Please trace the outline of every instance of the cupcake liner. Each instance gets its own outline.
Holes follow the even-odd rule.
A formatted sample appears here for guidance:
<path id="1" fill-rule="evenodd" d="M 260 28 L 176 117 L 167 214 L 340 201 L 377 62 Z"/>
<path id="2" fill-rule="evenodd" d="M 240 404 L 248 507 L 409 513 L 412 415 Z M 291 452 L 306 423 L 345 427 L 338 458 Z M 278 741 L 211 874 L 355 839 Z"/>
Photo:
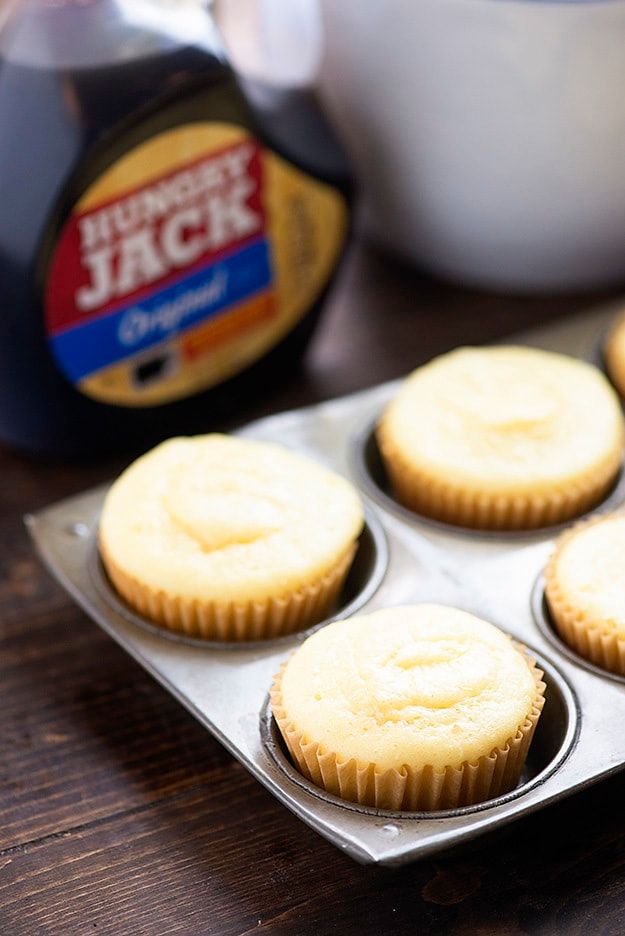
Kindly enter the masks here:
<path id="1" fill-rule="evenodd" d="M 405 764 L 401 769 L 379 771 L 374 763 L 364 764 L 354 759 L 340 761 L 337 755 L 309 738 L 290 720 L 282 702 L 281 684 L 286 663 L 275 677 L 270 693 L 273 714 L 293 760 L 301 774 L 317 786 L 338 797 L 365 806 L 396 811 L 436 811 L 471 805 L 493 798 L 513 789 L 518 782 L 544 702 L 545 683 L 541 680 L 543 675 L 532 659 L 526 658 L 536 682 L 536 694 L 531 710 L 513 738 L 472 763 L 466 762 L 459 767 L 435 768 L 431 766 L 415 768 Z"/>
<path id="2" fill-rule="evenodd" d="M 318 579 L 289 594 L 271 597 L 261 601 L 235 602 L 202 601 L 169 594 L 164 591 L 155 591 L 122 570 L 100 543 L 100 554 L 108 575 L 116 590 L 131 608 L 157 625 L 174 632 L 201 639 L 236 641 L 259 640 L 281 636 L 303 629 L 327 617 L 332 611 L 356 552 L 356 544 L 352 544 L 330 570 Z"/>
<path id="3" fill-rule="evenodd" d="M 470 490 L 444 481 L 411 465 L 385 429 L 383 421 L 377 428 L 378 445 L 397 501 L 415 512 L 436 520 L 473 529 L 509 531 L 534 529 L 558 524 L 584 513 L 596 506 L 608 492 L 613 484 L 622 462 L 621 451 L 617 452 L 603 464 L 561 488 L 541 494 L 504 494 Z"/>
<path id="4" fill-rule="evenodd" d="M 610 380 L 615 387 L 621 397 L 625 399 L 625 361 L 623 358 L 622 351 L 617 345 L 616 338 L 617 334 L 625 328 L 625 315 L 623 312 L 616 320 L 609 332 L 603 347 L 603 356 L 606 370 Z"/>
<path id="5" fill-rule="evenodd" d="M 604 515 L 576 525 L 562 535 L 545 569 L 545 596 L 553 624 L 565 643 L 581 656 L 600 667 L 616 674 L 625 675 L 625 639 L 619 636 L 606 622 L 593 619 L 572 604 L 561 587 L 558 577 L 557 567 L 559 556 L 569 541 L 577 535 L 581 530 L 606 520 Z"/>

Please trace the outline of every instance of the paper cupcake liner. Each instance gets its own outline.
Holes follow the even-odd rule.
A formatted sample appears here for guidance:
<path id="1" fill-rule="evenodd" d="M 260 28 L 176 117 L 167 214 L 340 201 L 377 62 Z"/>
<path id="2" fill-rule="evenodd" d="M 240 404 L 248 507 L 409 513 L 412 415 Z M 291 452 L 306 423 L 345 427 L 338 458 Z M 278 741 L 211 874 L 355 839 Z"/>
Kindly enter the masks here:
<path id="1" fill-rule="evenodd" d="M 617 351 L 616 345 L 614 340 L 617 333 L 625 328 L 625 313 L 621 313 L 616 320 L 609 332 L 604 344 L 602 351 L 606 370 L 610 380 L 615 387 L 622 398 L 625 398 L 625 362 L 621 353 Z"/>
<path id="2" fill-rule="evenodd" d="M 625 641 L 604 621 L 593 619 L 572 604 L 563 590 L 558 579 L 557 565 L 560 554 L 570 540 L 582 530 L 608 519 L 603 515 L 577 525 L 567 531 L 559 538 L 556 548 L 545 569 L 545 596 L 553 624 L 565 643 L 581 656 L 600 667 L 617 674 L 625 675 Z"/>
<path id="3" fill-rule="evenodd" d="M 100 544 L 100 553 L 107 573 L 116 590 L 131 608 L 155 624 L 174 632 L 202 639 L 236 641 L 259 640 L 281 636 L 303 629 L 329 616 L 335 604 L 356 552 L 356 544 L 352 544 L 330 570 L 317 580 L 299 588 L 290 594 L 271 597 L 261 601 L 239 602 L 202 601 L 169 594 L 164 591 L 155 591 L 124 572 Z"/>
<path id="4" fill-rule="evenodd" d="M 385 431 L 383 423 L 377 429 L 378 445 L 397 500 L 415 512 L 443 522 L 474 529 L 510 531 L 535 529 L 562 523 L 588 511 L 597 505 L 609 491 L 621 466 L 622 458 L 619 451 L 597 468 L 562 488 L 540 494 L 528 495 L 520 494 L 510 495 L 470 490 L 444 481 L 424 471 L 420 471 L 407 461 L 398 447 Z"/>
<path id="5" fill-rule="evenodd" d="M 365 806 L 396 811 L 437 811 L 472 805 L 493 798 L 511 790 L 517 785 L 544 702 L 545 684 L 542 679 L 543 674 L 531 659 L 527 658 L 536 682 L 536 694 L 531 710 L 513 738 L 509 739 L 503 747 L 497 747 L 474 762 L 465 762 L 459 767 L 436 768 L 429 766 L 417 768 L 405 764 L 401 769 L 379 771 L 374 763 L 364 764 L 354 759 L 340 761 L 337 755 L 309 738 L 290 720 L 282 702 L 281 683 L 286 663 L 275 678 L 270 694 L 273 714 L 293 760 L 301 774 L 317 786 L 338 797 Z"/>

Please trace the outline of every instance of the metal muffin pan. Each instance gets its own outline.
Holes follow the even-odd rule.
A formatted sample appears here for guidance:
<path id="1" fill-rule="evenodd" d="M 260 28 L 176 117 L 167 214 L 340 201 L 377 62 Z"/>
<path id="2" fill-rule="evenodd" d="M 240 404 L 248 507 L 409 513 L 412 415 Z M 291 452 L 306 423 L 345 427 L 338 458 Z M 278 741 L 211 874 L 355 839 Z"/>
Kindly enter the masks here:
<path id="1" fill-rule="evenodd" d="M 284 444 L 352 478 L 365 499 L 367 518 L 357 557 L 333 618 L 414 602 L 433 601 L 463 608 L 495 623 L 529 648 L 545 672 L 546 701 L 519 786 L 508 794 L 478 805 L 437 813 L 404 813 L 360 807 L 327 794 L 304 779 L 290 762 L 268 706 L 268 689 L 280 665 L 313 629 L 266 642 L 228 644 L 179 638 L 139 617 L 115 594 L 99 561 L 95 546 L 98 518 L 107 486 L 72 497 L 25 519 L 39 553 L 58 580 L 90 616 L 168 690 L 282 803 L 323 836 L 360 862 L 399 865 L 473 839 L 540 808 L 625 767 L 625 736 L 620 728 L 625 715 L 625 682 L 581 660 L 560 642 L 545 613 L 540 576 L 552 548 L 554 531 L 512 534 L 470 532 L 423 519 L 395 504 L 385 488 L 371 435 L 373 420 L 397 389 L 397 381 L 338 400 L 260 420 L 239 431 L 242 436 Z M 614 306 L 507 339 L 507 343 L 522 343 L 588 358 L 615 311 Z M 598 510 L 614 509 L 625 502 L 623 475 Z"/>

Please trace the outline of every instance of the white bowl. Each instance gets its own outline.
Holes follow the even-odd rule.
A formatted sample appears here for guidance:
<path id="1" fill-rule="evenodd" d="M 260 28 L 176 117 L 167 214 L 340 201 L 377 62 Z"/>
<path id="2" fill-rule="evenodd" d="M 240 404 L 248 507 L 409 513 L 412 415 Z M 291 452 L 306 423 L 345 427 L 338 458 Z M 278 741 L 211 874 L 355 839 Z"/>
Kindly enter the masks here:
<path id="1" fill-rule="evenodd" d="M 377 241 L 435 272 L 483 285 L 527 289 L 590 288 L 625 279 L 625 1 L 561 2 L 485 0 L 320 0 L 325 24 L 325 57 L 319 78 L 320 90 L 352 155 L 364 187 L 366 227 Z"/>

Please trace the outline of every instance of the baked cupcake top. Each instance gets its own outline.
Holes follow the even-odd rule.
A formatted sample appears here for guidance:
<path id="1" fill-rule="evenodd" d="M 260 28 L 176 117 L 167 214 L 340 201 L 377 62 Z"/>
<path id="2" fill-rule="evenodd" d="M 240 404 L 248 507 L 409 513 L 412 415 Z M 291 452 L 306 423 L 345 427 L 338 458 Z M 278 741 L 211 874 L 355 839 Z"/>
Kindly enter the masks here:
<path id="1" fill-rule="evenodd" d="M 613 635 L 620 640 L 625 639 L 625 514 L 615 514 L 587 522 L 566 532 L 560 539 L 546 570 L 546 597 L 556 621 L 568 629 L 568 624 Z"/>
<path id="2" fill-rule="evenodd" d="M 491 495 L 538 495 L 578 483 L 581 479 L 618 468 L 623 442 L 623 416 L 616 396 L 601 373 L 587 363 L 558 354 L 527 347 L 462 348 L 442 356 L 412 373 L 384 414 L 381 434 L 389 447 L 397 446 L 405 463 L 469 493 L 486 491 Z"/>
<path id="3" fill-rule="evenodd" d="M 344 478 L 277 445 L 213 434 L 166 441 L 133 463 L 112 486 L 106 498 L 100 522 L 100 550 L 128 575 L 157 592 L 163 591 L 190 601 L 246 603 L 281 597 L 327 574 L 352 547 L 363 526 L 363 509 L 356 490 Z"/>
<path id="4" fill-rule="evenodd" d="M 340 762 L 355 759 L 362 764 L 373 763 L 378 771 L 430 765 L 435 768 L 458 767 L 465 762 L 472 762 L 506 744 L 526 721 L 538 694 L 536 679 L 530 662 L 499 629 L 467 613 L 448 607 L 425 604 L 384 610 L 330 624 L 307 639 L 290 658 L 281 676 L 280 703 L 285 719 L 310 740 L 335 753 Z"/>

